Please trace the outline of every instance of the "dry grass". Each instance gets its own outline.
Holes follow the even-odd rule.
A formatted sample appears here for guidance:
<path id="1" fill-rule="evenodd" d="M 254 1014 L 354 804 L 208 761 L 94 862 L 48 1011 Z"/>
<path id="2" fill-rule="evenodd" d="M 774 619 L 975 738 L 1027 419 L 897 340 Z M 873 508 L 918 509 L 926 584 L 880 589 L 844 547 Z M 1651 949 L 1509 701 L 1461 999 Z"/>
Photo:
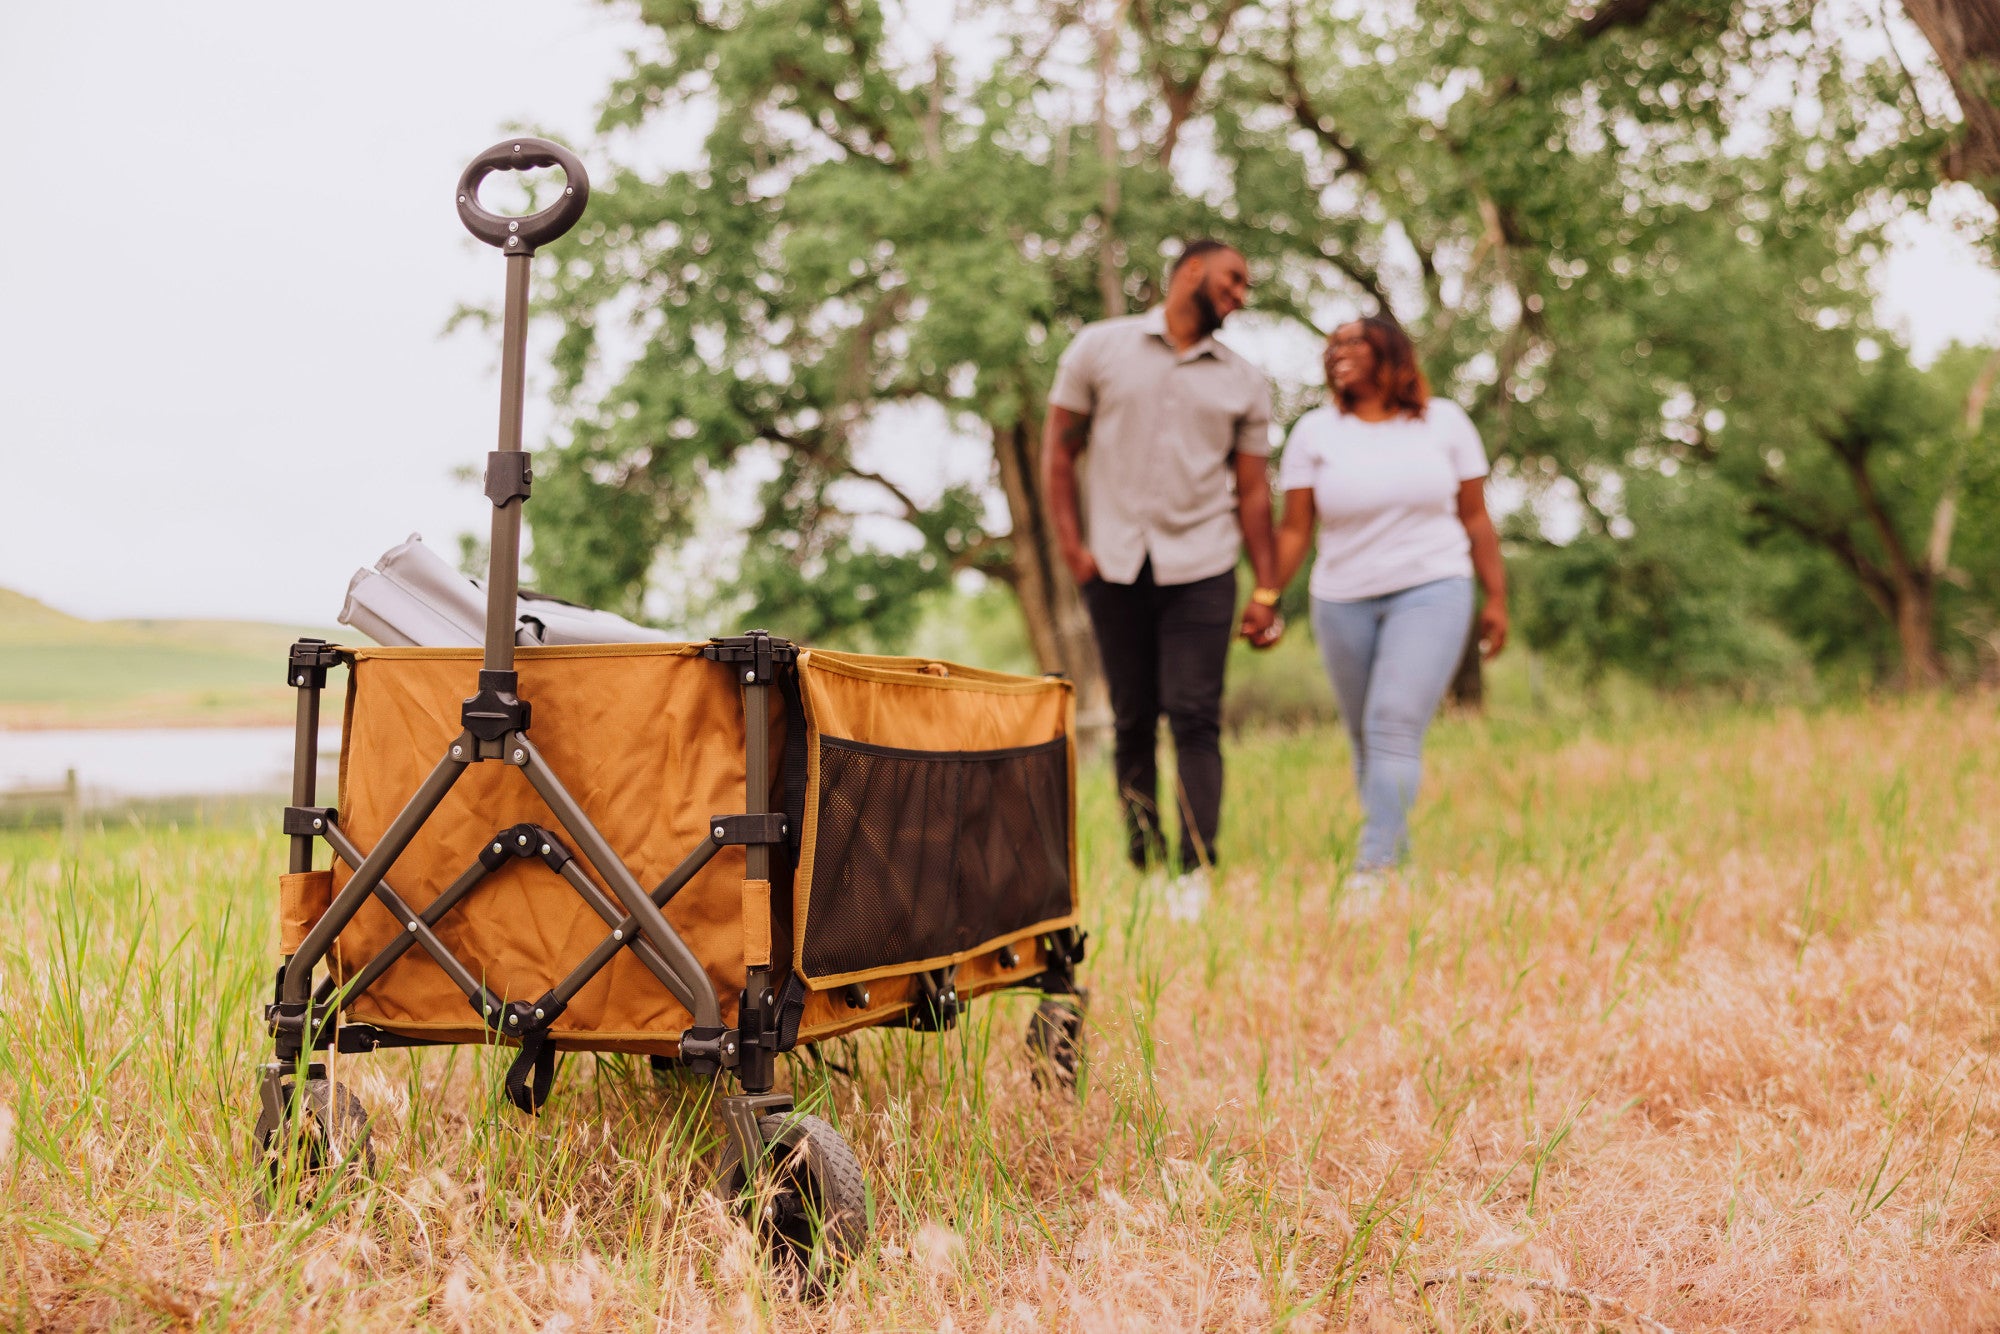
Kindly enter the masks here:
<path id="1" fill-rule="evenodd" d="M 1340 742 L 1326 732 L 1250 741 L 1232 751 L 1226 887 L 1201 928 L 1174 924 L 1121 867 L 1102 784 L 1086 794 L 1093 1055 L 1082 1104 L 1033 1090 L 1020 1043 L 1030 1001 L 979 1002 L 969 1024 L 944 1039 L 880 1032 L 828 1053 L 857 1074 L 794 1063 L 792 1083 L 851 1139 L 872 1176 L 879 1246 L 823 1304 L 796 1301 L 702 1189 L 693 1160 L 710 1135 L 697 1090 L 658 1091 L 625 1061 L 572 1059 L 539 1123 L 496 1098 L 498 1059 L 481 1051 L 347 1058 L 341 1069 L 376 1116 L 380 1177 L 269 1221 L 258 1215 L 246 1146 L 280 842 L 268 831 L 107 830 L 65 860 L 48 837 L 0 844 L 0 1323 L 30 1328 L 199 1326 L 484 1329 L 838 1329 L 1637 1328 L 1636 1311 L 1678 1328 L 1960 1328 L 2000 1324 L 2000 1073 L 1993 1070 L 2000 730 L 1991 701 L 1957 699 L 1818 714 L 1665 716 L 1607 735 L 1504 720 L 1442 726 L 1418 830 L 1425 870 L 1369 917 L 1343 917 L 1337 888 L 1356 820 Z"/>

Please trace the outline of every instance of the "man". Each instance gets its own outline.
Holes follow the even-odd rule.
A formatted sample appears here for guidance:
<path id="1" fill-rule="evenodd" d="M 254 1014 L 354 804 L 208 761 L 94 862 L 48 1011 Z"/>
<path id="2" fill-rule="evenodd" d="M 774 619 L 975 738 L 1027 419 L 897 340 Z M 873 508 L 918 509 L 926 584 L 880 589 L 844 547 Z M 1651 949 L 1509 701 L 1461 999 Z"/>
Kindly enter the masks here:
<path id="1" fill-rule="evenodd" d="M 1043 482 L 1062 555 L 1087 603 L 1110 692 L 1115 728 L 1114 765 L 1127 820 L 1130 859 L 1138 868 L 1167 858 L 1157 799 L 1157 718 L 1166 713 L 1178 761 L 1179 871 L 1167 903 L 1177 917 L 1197 916 L 1207 895 L 1207 869 L 1214 861 L 1223 779 L 1219 739 L 1223 676 L 1234 618 L 1238 548 L 1246 549 L 1258 585 L 1239 628 L 1259 648 L 1276 643 L 1276 557 L 1266 465 L 1271 411 L 1268 384 L 1258 370 L 1212 335 L 1245 301 L 1250 280 L 1242 253 L 1215 240 L 1188 242 L 1172 267 L 1164 303 L 1142 315 L 1101 321 L 1084 328 L 1060 361 L 1043 439 Z M 1077 462 L 1090 450 L 1086 537 L 1078 505 Z"/>

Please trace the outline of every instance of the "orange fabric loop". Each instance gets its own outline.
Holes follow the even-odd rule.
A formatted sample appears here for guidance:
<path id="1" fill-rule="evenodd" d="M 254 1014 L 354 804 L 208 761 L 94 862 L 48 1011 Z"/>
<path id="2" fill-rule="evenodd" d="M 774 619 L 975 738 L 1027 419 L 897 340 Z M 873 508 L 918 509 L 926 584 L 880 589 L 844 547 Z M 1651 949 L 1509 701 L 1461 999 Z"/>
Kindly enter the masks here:
<path id="1" fill-rule="evenodd" d="M 280 902 L 281 954 L 288 955 L 296 953 L 312 928 L 326 912 L 331 903 L 333 874 L 330 869 L 299 873 L 285 873 L 280 876 Z"/>
<path id="2" fill-rule="evenodd" d="M 745 968 L 767 967 L 772 963 L 771 882 L 767 879 L 745 879 L 743 883 L 742 906 L 743 954 Z"/>

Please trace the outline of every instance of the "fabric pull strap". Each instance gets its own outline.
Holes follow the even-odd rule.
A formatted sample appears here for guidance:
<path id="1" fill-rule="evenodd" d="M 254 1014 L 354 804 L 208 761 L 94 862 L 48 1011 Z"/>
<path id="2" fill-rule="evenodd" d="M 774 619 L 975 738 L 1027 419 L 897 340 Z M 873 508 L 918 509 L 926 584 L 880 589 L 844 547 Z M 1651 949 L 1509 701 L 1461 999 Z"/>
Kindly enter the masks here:
<path id="1" fill-rule="evenodd" d="M 306 937 L 331 905 L 333 872 L 329 869 L 280 875 L 280 905 L 281 955 L 293 955 L 302 945 Z"/>
<path id="2" fill-rule="evenodd" d="M 772 955 L 771 902 L 771 882 L 767 879 L 746 879 L 743 883 L 741 906 L 744 962 L 746 968 L 770 967 Z"/>
<path id="3" fill-rule="evenodd" d="M 556 1052 L 546 1028 L 524 1035 L 516 1058 L 506 1072 L 505 1087 L 509 1099 L 516 1108 L 526 1113 L 536 1114 L 547 1099 L 552 1088 Z"/>
<path id="4" fill-rule="evenodd" d="M 547 1100 L 552 1087 L 556 1053 L 551 1037 L 551 1027 L 568 1006 L 551 992 L 532 1002 L 509 1002 L 506 1006 L 507 1026 L 520 1032 L 520 1049 L 505 1075 L 505 1089 L 509 1099 L 518 1110 L 535 1115 Z"/>
<path id="5" fill-rule="evenodd" d="M 805 982 L 798 974 L 789 972 L 779 1001 L 778 1032 L 778 1050 L 782 1052 L 794 1049 L 797 1043 L 808 991 Z"/>

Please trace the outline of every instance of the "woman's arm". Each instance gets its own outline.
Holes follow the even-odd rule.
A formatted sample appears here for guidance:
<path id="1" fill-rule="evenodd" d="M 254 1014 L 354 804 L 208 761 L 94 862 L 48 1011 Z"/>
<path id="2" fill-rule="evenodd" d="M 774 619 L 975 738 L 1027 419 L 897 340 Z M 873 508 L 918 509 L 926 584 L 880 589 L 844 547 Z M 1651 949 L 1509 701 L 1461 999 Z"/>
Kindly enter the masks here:
<path id="1" fill-rule="evenodd" d="M 1484 496 L 1484 478 L 1474 478 L 1460 482 L 1457 512 L 1469 538 L 1474 569 L 1486 597 L 1478 617 L 1478 634 L 1487 659 L 1495 657 L 1504 649 L 1508 634 L 1506 575 L 1496 529 L 1488 512 Z"/>
<path id="2" fill-rule="evenodd" d="M 1283 516 L 1275 535 L 1274 565 L 1267 572 L 1260 572 L 1259 587 L 1281 591 L 1289 584 L 1311 547 L 1314 510 L 1311 488 L 1302 488 L 1286 492 Z M 1246 609 L 1240 632 L 1256 648 L 1267 649 L 1276 645 L 1285 628 L 1274 606 L 1259 606 L 1254 600 Z"/>
<path id="3" fill-rule="evenodd" d="M 1285 491 L 1283 512 L 1277 535 L 1277 588 L 1287 588 L 1312 549 L 1316 514 L 1313 491 L 1309 486 Z"/>

